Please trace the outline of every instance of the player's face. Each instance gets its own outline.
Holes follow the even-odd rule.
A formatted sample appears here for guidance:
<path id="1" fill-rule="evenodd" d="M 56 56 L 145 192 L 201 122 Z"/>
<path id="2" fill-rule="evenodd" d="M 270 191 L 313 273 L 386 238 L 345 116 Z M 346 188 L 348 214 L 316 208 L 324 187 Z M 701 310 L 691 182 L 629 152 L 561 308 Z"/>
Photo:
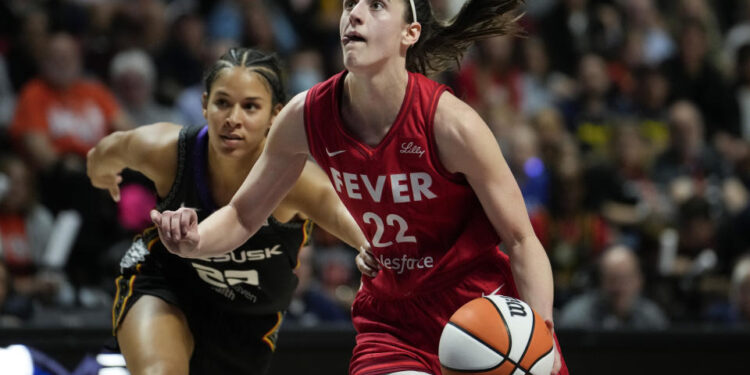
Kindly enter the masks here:
<path id="1" fill-rule="evenodd" d="M 211 86 L 210 96 L 206 97 L 204 92 L 204 107 L 203 112 L 209 126 L 209 139 L 214 149 L 224 154 L 231 154 L 240 157 L 256 150 L 261 145 L 274 118 L 280 109 L 280 105 L 273 106 L 270 91 L 264 78 L 254 72 L 250 68 L 240 67 L 231 67 L 223 70 Z"/>
<path id="2" fill-rule="evenodd" d="M 404 0 L 343 0 L 343 10 L 340 21 L 340 33 L 345 67 L 351 71 L 357 71 L 367 67 L 371 67 L 401 53 L 408 25 L 404 20 L 405 4 Z"/>

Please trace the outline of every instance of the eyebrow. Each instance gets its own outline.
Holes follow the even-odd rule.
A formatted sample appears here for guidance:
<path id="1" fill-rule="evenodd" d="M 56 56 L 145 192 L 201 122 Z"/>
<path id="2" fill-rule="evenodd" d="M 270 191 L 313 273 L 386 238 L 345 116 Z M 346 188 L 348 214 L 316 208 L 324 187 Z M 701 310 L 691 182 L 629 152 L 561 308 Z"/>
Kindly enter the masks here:
<path id="1" fill-rule="evenodd" d="M 242 99 L 243 100 L 261 100 L 264 98 L 260 96 L 248 96 Z M 215 90 L 215 95 L 230 96 L 228 93 L 222 90 L 217 90 L 216 92 Z"/>

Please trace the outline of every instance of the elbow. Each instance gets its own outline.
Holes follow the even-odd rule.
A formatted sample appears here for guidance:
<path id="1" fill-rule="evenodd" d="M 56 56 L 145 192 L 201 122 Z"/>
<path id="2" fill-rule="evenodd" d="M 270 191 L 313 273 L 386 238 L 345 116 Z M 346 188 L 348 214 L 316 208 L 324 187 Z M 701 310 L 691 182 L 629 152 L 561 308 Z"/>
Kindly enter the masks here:
<path id="1" fill-rule="evenodd" d="M 529 232 L 518 232 L 508 235 L 504 240 L 509 257 L 513 258 L 515 256 L 526 253 L 531 249 L 537 247 L 541 247 L 541 244 L 533 231 Z"/>
<path id="2" fill-rule="evenodd" d="M 237 221 L 242 228 L 248 235 L 252 235 L 260 228 L 261 224 L 258 220 L 255 220 L 254 215 L 251 214 L 250 210 L 243 206 L 238 202 L 232 200 L 227 206 L 232 212 Z"/>

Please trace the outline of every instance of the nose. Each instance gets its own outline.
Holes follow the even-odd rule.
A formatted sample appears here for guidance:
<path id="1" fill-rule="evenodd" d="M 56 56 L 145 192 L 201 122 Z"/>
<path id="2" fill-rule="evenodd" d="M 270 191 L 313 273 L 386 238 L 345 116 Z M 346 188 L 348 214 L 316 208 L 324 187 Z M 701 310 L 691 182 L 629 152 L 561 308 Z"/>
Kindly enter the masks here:
<path id="1" fill-rule="evenodd" d="M 242 109 L 239 103 L 236 103 L 232 108 L 227 118 L 227 123 L 232 126 L 236 127 L 242 124 L 241 118 L 242 114 Z"/>
<path id="2" fill-rule="evenodd" d="M 351 25 L 359 25 L 363 23 L 363 15 L 362 13 L 367 6 L 366 1 L 359 1 L 352 9 L 349 14 L 349 21 Z"/>

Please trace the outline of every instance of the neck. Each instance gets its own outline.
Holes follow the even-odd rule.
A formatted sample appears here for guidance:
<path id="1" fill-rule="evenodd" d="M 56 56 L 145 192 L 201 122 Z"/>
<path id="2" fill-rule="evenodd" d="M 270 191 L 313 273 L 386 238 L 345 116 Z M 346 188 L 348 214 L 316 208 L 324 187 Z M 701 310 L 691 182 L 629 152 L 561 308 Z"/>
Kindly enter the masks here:
<path id="1" fill-rule="evenodd" d="M 402 105 L 405 96 L 408 83 L 408 72 L 402 67 L 398 69 L 386 69 L 374 74 L 361 74 L 349 73 L 345 79 L 341 104 L 342 115 L 349 129 L 367 143 L 378 143 L 387 132 L 395 120 Z"/>
<path id="2" fill-rule="evenodd" d="M 265 139 L 258 144 L 256 148 L 248 152 L 242 157 L 234 157 L 229 155 L 225 155 L 215 151 L 209 146 L 208 159 L 208 172 L 214 201 L 221 206 L 228 204 L 234 194 L 239 188 L 244 181 L 247 175 L 259 158 L 264 148 Z"/>

